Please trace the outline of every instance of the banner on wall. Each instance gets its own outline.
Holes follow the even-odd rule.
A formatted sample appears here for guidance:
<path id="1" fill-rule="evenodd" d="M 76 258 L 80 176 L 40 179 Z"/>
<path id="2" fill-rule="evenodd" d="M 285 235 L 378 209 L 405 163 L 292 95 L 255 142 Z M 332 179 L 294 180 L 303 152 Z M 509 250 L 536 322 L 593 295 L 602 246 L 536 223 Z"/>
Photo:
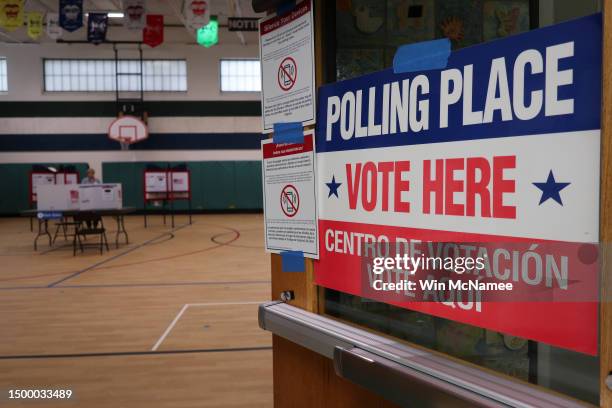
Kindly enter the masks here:
<path id="1" fill-rule="evenodd" d="M 445 69 L 397 74 L 391 69 L 320 87 L 316 137 L 319 209 L 320 260 L 315 263 L 316 284 L 371 299 L 376 290 L 370 266 L 364 264 L 369 244 L 404 243 L 413 257 L 431 255 L 441 243 L 483 243 L 469 246 L 473 256 L 492 242 L 523 244 L 522 252 L 515 249 L 490 250 L 478 278 L 510 282 L 519 288 L 553 291 L 559 298 L 573 301 L 538 301 L 517 291 L 515 301 L 497 302 L 478 301 L 478 296 L 450 302 L 432 289 L 431 301 L 413 301 L 413 292 L 398 291 L 388 303 L 428 314 L 593 355 L 597 354 L 598 334 L 598 296 L 581 298 L 576 291 L 584 281 L 592 290 L 599 282 L 593 266 L 581 267 L 583 247 L 599 241 L 600 123 L 601 98 L 601 15 L 595 15 L 453 52 Z M 545 242 L 578 244 L 569 259 L 541 252 Z"/>
<path id="2" fill-rule="evenodd" d="M 143 31 L 143 42 L 151 47 L 156 47 L 163 43 L 164 37 L 164 19 L 163 15 L 146 15 L 146 25 Z"/>
<path id="3" fill-rule="evenodd" d="M 210 19 L 210 6 L 208 0 L 183 0 L 183 14 L 187 27 L 191 29 L 196 30 L 208 24 Z"/>
<path id="4" fill-rule="evenodd" d="M 13 31 L 23 26 L 24 22 L 24 0 L 2 0 L 0 3 L 0 26 L 7 31 Z"/>
<path id="5" fill-rule="evenodd" d="M 96 44 L 102 43 L 106 40 L 106 36 L 108 24 L 108 17 L 107 13 L 88 13 L 87 37 L 87 41 Z"/>
<path id="6" fill-rule="evenodd" d="M 61 37 L 63 32 L 61 27 L 59 24 L 59 13 L 46 13 L 46 35 L 50 38 L 55 40 Z"/>
<path id="7" fill-rule="evenodd" d="M 43 32 L 43 14 L 39 12 L 27 12 L 27 33 L 29 37 L 35 40 L 41 36 Z"/>
<path id="8" fill-rule="evenodd" d="M 123 0 L 122 4 L 124 16 L 124 23 L 125 27 L 131 30 L 139 30 L 145 28 L 146 8 L 146 4 L 145 0 Z"/>
<path id="9" fill-rule="evenodd" d="M 75 31 L 79 29 L 83 26 L 83 0 L 59 0 L 59 24 L 65 31 L 71 32 Z"/>

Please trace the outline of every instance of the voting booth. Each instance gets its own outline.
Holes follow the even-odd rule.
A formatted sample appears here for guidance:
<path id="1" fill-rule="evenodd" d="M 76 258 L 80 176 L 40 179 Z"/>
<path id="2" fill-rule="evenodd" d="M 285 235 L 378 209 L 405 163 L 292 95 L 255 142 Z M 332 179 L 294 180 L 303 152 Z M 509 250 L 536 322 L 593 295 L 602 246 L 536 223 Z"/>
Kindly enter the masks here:
<path id="1" fill-rule="evenodd" d="M 80 175 L 76 170 L 59 168 L 59 170 L 37 166 L 29 173 L 29 194 L 28 198 L 30 206 L 32 208 L 37 201 L 37 191 L 40 186 L 55 185 L 75 185 L 80 183 Z"/>
<path id="2" fill-rule="evenodd" d="M 83 210 L 118 209 L 122 208 L 122 184 L 106 184 L 88 184 L 79 186 L 79 209 Z"/>
<path id="3" fill-rule="evenodd" d="M 190 225 L 192 221 L 191 210 L 191 200 L 192 196 L 191 187 L 191 175 L 189 169 L 184 165 L 180 165 L 172 167 L 160 168 L 152 166 L 144 170 L 143 177 L 143 203 L 145 211 L 144 216 L 144 223 L 146 228 L 148 224 L 147 210 L 154 210 L 161 211 L 165 225 L 167 213 L 171 216 L 171 223 L 174 227 L 174 222 L 175 208 L 174 203 L 177 201 L 187 201 L 189 221 Z"/>
<path id="4" fill-rule="evenodd" d="M 37 186 L 37 196 L 36 207 L 38 211 L 54 211 L 79 210 L 80 206 L 80 192 L 79 185 L 65 185 L 47 184 Z"/>
<path id="5" fill-rule="evenodd" d="M 37 211 L 60 211 L 77 210 L 82 211 L 93 210 L 122 209 L 122 188 L 121 184 L 115 184 L 108 183 L 104 184 L 66 185 L 42 185 L 38 187 Z"/>

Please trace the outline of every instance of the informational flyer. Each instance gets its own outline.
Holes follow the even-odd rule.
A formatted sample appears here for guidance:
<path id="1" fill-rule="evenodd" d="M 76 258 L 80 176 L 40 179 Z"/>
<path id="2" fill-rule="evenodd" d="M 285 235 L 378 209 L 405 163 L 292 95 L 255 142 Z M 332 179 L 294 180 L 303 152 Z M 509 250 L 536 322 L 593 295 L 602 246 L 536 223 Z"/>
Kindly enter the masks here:
<path id="1" fill-rule="evenodd" d="M 262 116 L 264 132 L 272 132 L 274 123 L 289 122 L 300 122 L 305 125 L 314 124 L 316 115 L 315 98 L 314 38 L 313 27 L 313 17 L 311 0 L 304 0 L 291 9 L 279 15 L 274 14 L 261 20 L 259 28 L 260 36 L 260 56 L 262 71 Z"/>
<path id="2" fill-rule="evenodd" d="M 167 183 L 167 174 L 165 171 L 153 172 L 149 171 L 145 173 L 145 188 L 147 193 L 160 192 L 167 192 L 168 188 Z"/>
<path id="3" fill-rule="evenodd" d="M 56 177 L 54 173 L 32 173 L 31 178 L 32 194 L 36 195 L 38 186 L 44 185 L 55 184 Z"/>
<path id="4" fill-rule="evenodd" d="M 189 172 L 185 171 L 173 171 L 172 173 L 171 188 L 173 192 L 189 192 Z"/>
<path id="5" fill-rule="evenodd" d="M 302 251 L 305 257 L 318 259 L 318 233 L 315 178 L 314 131 L 305 132 L 304 143 L 288 143 L 276 144 L 270 139 L 262 141 L 262 150 L 263 160 L 262 167 L 264 199 L 265 234 L 266 250 L 271 252 L 290 251 Z"/>

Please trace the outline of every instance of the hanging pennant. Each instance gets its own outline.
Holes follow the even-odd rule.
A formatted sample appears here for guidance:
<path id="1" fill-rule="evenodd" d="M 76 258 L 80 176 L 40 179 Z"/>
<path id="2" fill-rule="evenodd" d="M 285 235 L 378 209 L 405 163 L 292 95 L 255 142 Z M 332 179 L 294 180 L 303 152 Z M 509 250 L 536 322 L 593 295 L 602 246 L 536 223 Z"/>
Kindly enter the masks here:
<path id="1" fill-rule="evenodd" d="M 216 16 L 212 16 L 208 24 L 202 27 L 197 30 L 197 40 L 198 44 L 208 48 L 218 43 L 218 22 Z"/>
<path id="2" fill-rule="evenodd" d="M 124 16 L 124 26 L 128 29 L 133 30 L 137 30 L 145 28 L 146 6 L 145 0 L 123 0 L 122 5 Z"/>
<path id="3" fill-rule="evenodd" d="M 55 40 L 61 37 L 63 32 L 61 27 L 59 25 L 59 13 L 47 13 L 46 18 L 46 35 L 51 39 Z"/>
<path id="4" fill-rule="evenodd" d="M 106 37 L 108 22 L 108 15 L 105 13 L 88 13 L 87 37 L 87 41 L 92 43 L 97 44 L 101 43 L 105 41 Z"/>
<path id="5" fill-rule="evenodd" d="M 39 38 L 42 34 L 43 30 L 43 14 L 39 12 L 30 12 L 26 14 L 27 26 L 27 33 L 29 37 L 35 40 Z"/>
<path id="6" fill-rule="evenodd" d="M 4 28 L 7 31 L 13 31 L 23 26 L 24 22 L 24 0 L 2 0 L 0 3 L 0 27 Z"/>
<path id="7" fill-rule="evenodd" d="M 164 19 L 163 15 L 146 15 L 146 25 L 143 31 L 143 42 L 151 47 L 155 47 L 163 43 L 164 37 Z"/>
<path id="8" fill-rule="evenodd" d="M 59 0 L 59 11 L 60 15 L 59 22 L 60 26 L 65 30 L 69 32 L 72 32 L 77 30 L 83 26 L 83 0 Z"/>
<path id="9" fill-rule="evenodd" d="M 186 25 L 189 28 L 196 30 L 208 24 L 210 20 L 210 13 L 209 4 L 207 0 L 183 0 L 183 13 Z"/>

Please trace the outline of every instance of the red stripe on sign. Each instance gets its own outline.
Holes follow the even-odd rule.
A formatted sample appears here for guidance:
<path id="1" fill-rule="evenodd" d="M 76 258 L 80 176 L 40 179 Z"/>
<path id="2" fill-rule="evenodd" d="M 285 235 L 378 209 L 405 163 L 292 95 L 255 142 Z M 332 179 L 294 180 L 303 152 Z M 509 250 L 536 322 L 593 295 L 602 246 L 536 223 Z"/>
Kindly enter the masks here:
<path id="1" fill-rule="evenodd" d="M 367 273 L 364 258 L 372 257 L 363 246 L 363 242 L 396 242 L 401 239 L 421 241 L 423 246 L 440 242 L 479 243 L 483 247 L 506 244 L 512 254 L 521 244 L 526 250 L 519 253 L 521 261 L 527 252 L 536 253 L 535 246 L 554 252 L 551 256 L 559 258 L 560 251 L 576 254 L 576 250 L 585 244 L 530 240 L 523 238 L 375 225 L 325 220 L 319 220 L 320 242 L 320 259 L 315 262 L 315 280 L 316 284 L 339 291 L 380 301 L 404 308 L 443 318 L 541 342 L 591 355 L 597 355 L 598 333 L 598 262 L 589 263 L 579 256 L 569 256 L 567 282 L 564 287 L 561 272 L 551 267 L 551 274 L 539 276 L 539 284 L 553 296 L 546 300 L 532 301 L 530 296 L 537 296 L 541 288 L 532 281 L 538 278 L 537 274 L 531 273 L 525 275 L 512 269 L 510 258 L 506 259 L 505 271 L 513 276 L 506 280 L 515 284 L 515 297 L 495 301 L 467 302 L 460 304 L 458 299 L 451 301 L 412 301 L 403 291 L 398 295 L 393 291 L 381 300 L 382 293 L 372 290 Z M 548 258 L 542 254 L 540 260 L 547 262 Z"/>
<path id="2" fill-rule="evenodd" d="M 285 25 L 290 23 L 295 20 L 310 12 L 311 8 L 311 0 L 306 0 L 296 5 L 296 7 L 287 14 L 276 16 L 264 22 L 260 22 L 260 35 L 264 35 L 269 33 Z"/>
<path id="3" fill-rule="evenodd" d="M 300 144 L 294 143 L 280 143 L 282 144 L 269 143 L 263 144 L 263 158 L 267 159 L 291 155 L 299 154 L 313 151 L 313 140 L 312 135 L 308 135 L 304 137 L 304 143 Z"/>

